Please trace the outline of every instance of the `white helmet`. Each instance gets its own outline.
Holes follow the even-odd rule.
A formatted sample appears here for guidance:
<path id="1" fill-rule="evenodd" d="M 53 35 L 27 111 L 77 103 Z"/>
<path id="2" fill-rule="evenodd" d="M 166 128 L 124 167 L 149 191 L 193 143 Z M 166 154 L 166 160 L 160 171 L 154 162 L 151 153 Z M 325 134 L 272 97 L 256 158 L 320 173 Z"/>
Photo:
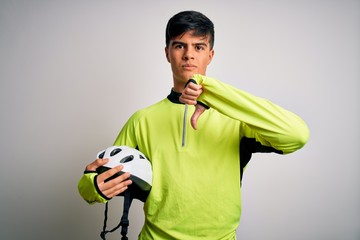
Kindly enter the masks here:
<path id="1" fill-rule="evenodd" d="M 145 156 L 145 155 L 136 149 L 126 146 L 111 146 L 97 154 L 97 158 L 104 159 L 108 158 L 109 162 L 102 166 L 97 169 L 97 171 L 99 174 L 110 169 L 115 167 L 119 165 L 123 165 L 125 167 L 120 172 L 107 179 L 106 181 L 110 180 L 128 171 L 131 175 L 130 178 L 133 183 L 128 187 L 131 189 L 133 197 L 138 199 L 144 202 L 151 188 L 152 182 L 152 169 L 151 165 L 149 161 Z M 119 194 L 122 196 L 124 194 Z"/>
<path id="2" fill-rule="evenodd" d="M 112 146 L 98 153 L 97 158 L 103 159 L 108 157 L 109 162 L 104 165 L 97 168 L 96 170 L 98 174 L 122 164 L 125 167 L 119 172 L 104 181 L 108 181 L 126 172 L 130 172 L 130 179 L 132 180 L 132 184 L 128 185 L 128 189 L 117 196 L 124 196 L 124 203 L 123 214 L 121 218 L 120 224 L 111 230 L 106 230 L 108 203 L 106 201 L 105 212 L 105 216 L 103 230 L 100 235 L 102 239 L 106 239 L 105 235 L 116 230 L 121 226 L 122 239 L 127 240 L 127 235 L 129 223 L 128 216 L 130 206 L 133 199 L 138 199 L 145 202 L 151 189 L 152 183 L 152 168 L 150 162 L 143 153 L 133 148 L 126 146 Z"/>

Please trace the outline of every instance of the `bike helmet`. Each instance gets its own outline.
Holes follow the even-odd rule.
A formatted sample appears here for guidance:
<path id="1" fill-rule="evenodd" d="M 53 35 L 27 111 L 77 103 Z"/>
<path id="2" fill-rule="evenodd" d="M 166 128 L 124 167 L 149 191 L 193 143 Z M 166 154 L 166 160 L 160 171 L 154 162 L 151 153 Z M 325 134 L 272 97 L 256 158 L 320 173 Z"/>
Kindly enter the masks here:
<path id="1" fill-rule="evenodd" d="M 120 172 L 105 180 L 105 182 L 115 178 L 120 175 L 126 172 L 130 172 L 130 180 L 132 180 L 132 184 L 128 186 L 127 190 L 117 196 L 124 196 L 124 202 L 123 215 L 118 226 L 109 231 L 106 230 L 106 226 L 108 206 L 108 201 L 105 206 L 105 217 L 103 229 L 100 235 L 102 239 L 105 239 L 105 235 L 110 232 L 112 232 L 122 226 L 121 234 L 123 235 L 122 240 L 126 240 L 127 229 L 129 225 L 128 214 L 131 203 L 134 198 L 139 200 L 145 202 L 152 186 L 152 168 L 149 160 L 145 156 L 145 155 L 138 150 L 127 146 L 111 146 L 97 154 L 97 158 L 102 159 L 108 158 L 109 162 L 104 165 L 97 168 L 96 171 L 100 174 L 110 169 L 119 165 L 123 165 L 125 167 Z"/>

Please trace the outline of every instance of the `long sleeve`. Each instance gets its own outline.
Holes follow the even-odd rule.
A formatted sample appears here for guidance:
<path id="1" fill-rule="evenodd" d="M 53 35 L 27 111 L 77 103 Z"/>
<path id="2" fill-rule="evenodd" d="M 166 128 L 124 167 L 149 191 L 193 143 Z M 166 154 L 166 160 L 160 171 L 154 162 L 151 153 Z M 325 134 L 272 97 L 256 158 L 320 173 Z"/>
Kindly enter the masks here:
<path id="1" fill-rule="evenodd" d="M 97 203 L 95 202 L 102 203 L 106 203 L 109 199 L 104 198 L 99 192 L 94 182 L 97 175 L 97 173 L 95 172 L 85 172 L 81 178 L 78 183 L 78 190 L 83 199 L 90 204 Z"/>
<path id="2" fill-rule="evenodd" d="M 238 120 L 242 122 L 242 133 L 245 137 L 256 138 L 262 145 L 272 147 L 284 153 L 284 154 L 293 152 L 303 147 L 309 138 L 309 129 L 303 120 L 293 113 L 265 99 L 253 95 L 212 78 L 200 75 L 196 75 L 192 78 L 203 86 L 203 92 L 198 99 L 200 101 L 208 106 L 229 117 Z"/>

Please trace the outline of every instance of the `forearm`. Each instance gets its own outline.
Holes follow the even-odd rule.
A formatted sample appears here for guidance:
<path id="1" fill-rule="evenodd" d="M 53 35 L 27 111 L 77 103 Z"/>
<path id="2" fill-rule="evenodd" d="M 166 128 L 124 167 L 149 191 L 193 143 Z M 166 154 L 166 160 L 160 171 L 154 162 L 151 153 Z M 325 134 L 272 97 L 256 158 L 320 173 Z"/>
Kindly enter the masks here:
<path id="1" fill-rule="evenodd" d="M 94 172 L 85 172 L 81 178 L 78 183 L 78 190 L 83 199 L 90 204 L 93 204 L 97 202 L 100 203 L 105 203 L 109 200 L 100 195 L 95 185 L 95 184 L 94 180 L 98 173 Z"/>
<path id="2" fill-rule="evenodd" d="M 289 153 L 301 148 L 307 142 L 309 135 L 309 131 L 307 126 L 302 119 L 293 113 L 267 100 L 250 94 L 242 90 L 233 87 L 227 84 L 211 78 L 195 74 L 194 79 L 203 86 L 203 92 L 198 99 L 200 101 L 223 114 L 240 121 L 251 129 L 262 144 L 274 147 L 275 149 L 280 150 L 284 153 Z"/>

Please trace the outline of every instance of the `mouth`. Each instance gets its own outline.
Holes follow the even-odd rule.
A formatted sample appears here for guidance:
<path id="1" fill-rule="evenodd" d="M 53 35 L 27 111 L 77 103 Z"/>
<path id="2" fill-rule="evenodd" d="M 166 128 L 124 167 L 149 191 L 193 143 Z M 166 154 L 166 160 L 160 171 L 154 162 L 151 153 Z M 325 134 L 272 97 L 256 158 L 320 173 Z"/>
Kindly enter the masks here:
<path id="1" fill-rule="evenodd" d="M 182 65 L 182 67 L 184 70 L 191 71 L 197 68 L 195 65 L 189 64 L 186 64 Z"/>

